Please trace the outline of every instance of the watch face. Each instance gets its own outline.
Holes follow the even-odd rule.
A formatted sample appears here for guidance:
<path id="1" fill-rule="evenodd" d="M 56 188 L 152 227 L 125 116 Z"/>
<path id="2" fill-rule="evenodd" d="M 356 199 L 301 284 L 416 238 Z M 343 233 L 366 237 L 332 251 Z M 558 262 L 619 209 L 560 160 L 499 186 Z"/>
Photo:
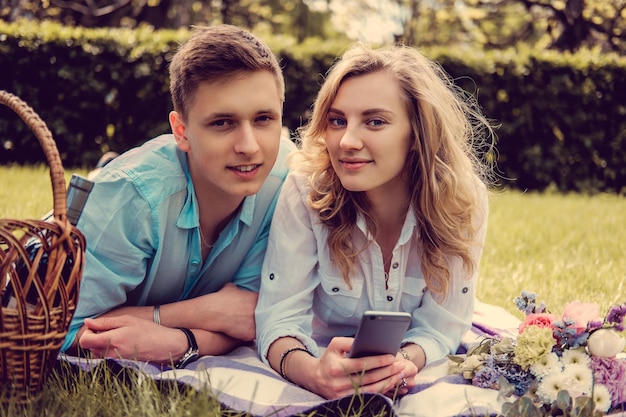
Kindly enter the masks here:
<path id="1" fill-rule="evenodd" d="M 187 351 L 176 366 L 176 368 L 183 368 L 188 364 L 193 362 L 198 359 L 199 355 L 197 351 L 195 350 L 191 350 Z"/>
<path id="2" fill-rule="evenodd" d="M 179 369 L 184 367 L 188 364 L 196 360 L 199 356 L 197 343 L 193 334 L 190 329 L 179 327 L 177 329 L 181 330 L 186 336 L 188 341 L 189 347 L 188 349 L 179 361 L 175 366 L 175 367 Z"/>

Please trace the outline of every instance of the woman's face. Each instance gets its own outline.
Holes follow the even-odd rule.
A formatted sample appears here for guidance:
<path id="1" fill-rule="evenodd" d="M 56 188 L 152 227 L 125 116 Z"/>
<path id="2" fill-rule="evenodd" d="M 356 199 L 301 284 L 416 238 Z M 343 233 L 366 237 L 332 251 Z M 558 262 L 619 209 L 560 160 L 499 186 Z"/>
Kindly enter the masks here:
<path id="1" fill-rule="evenodd" d="M 376 72 L 349 78 L 342 83 L 327 115 L 326 142 L 332 165 L 344 187 L 351 191 L 364 191 L 370 199 L 377 197 L 388 198 L 407 191 L 407 184 L 403 182 L 401 174 L 405 168 L 405 161 L 411 145 L 411 128 L 403 94 L 399 83 L 389 72 L 382 70 Z"/>

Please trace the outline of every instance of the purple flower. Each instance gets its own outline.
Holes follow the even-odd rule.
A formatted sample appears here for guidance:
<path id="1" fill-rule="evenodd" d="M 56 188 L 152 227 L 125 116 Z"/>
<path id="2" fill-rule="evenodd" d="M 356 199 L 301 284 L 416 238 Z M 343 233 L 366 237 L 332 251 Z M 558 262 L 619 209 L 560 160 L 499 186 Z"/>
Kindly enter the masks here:
<path id="1" fill-rule="evenodd" d="M 618 331 L 624 331 L 624 318 L 626 315 L 626 304 L 621 304 L 623 305 L 618 305 L 611 307 L 608 313 L 606 318 L 606 322 L 612 325 Z"/>
<path id="2" fill-rule="evenodd" d="M 483 388 L 488 388 L 498 390 L 500 389 L 499 379 L 501 375 L 497 370 L 492 367 L 485 365 L 476 372 L 472 380 L 472 385 Z"/>
<path id="3" fill-rule="evenodd" d="M 521 366 L 510 362 L 506 363 L 494 363 L 493 368 L 496 373 L 505 377 L 509 383 L 513 385 L 515 395 L 522 396 L 528 389 L 532 383 L 534 378 L 532 374 L 528 371 L 524 371 Z"/>
<path id="4" fill-rule="evenodd" d="M 594 376 L 594 383 L 605 385 L 611 395 L 611 401 L 613 407 L 626 402 L 626 360 L 617 358 L 606 358 L 591 356 L 591 366 Z"/>
<path id="5" fill-rule="evenodd" d="M 518 309 L 526 314 L 531 314 L 536 313 L 538 314 L 546 312 L 547 309 L 545 304 L 543 302 L 537 305 L 536 300 L 536 294 L 526 290 L 522 290 L 521 297 L 515 297 L 514 301 Z"/>
<path id="6" fill-rule="evenodd" d="M 602 327 L 604 323 L 600 320 L 589 321 L 587 328 L 587 332 L 589 332 L 589 333 Z"/>
<path id="7" fill-rule="evenodd" d="M 559 321 L 555 321 L 553 324 L 553 335 L 556 340 L 555 352 L 560 355 L 561 350 L 569 348 L 577 348 L 583 346 L 586 342 L 589 336 L 589 332 L 583 332 L 579 334 L 574 326 L 575 324 L 575 320 L 566 317 Z"/>

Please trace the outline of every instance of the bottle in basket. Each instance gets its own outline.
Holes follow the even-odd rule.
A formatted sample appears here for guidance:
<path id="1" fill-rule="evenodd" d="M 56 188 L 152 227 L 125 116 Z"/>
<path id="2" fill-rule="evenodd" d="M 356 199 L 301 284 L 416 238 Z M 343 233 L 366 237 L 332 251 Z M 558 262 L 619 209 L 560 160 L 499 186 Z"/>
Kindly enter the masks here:
<path id="1" fill-rule="evenodd" d="M 67 216 L 68 220 L 72 225 L 76 226 L 81 215 L 86 201 L 93 186 L 93 182 L 77 174 L 73 174 L 68 187 L 67 194 Z M 46 239 L 46 232 L 44 229 L 38 238 L 33 237 L 26 243 L 25 248 L 32 262 L 40 249 L 42 240 Z M 7 275 L 5 291 L 2 295 L 2 306 L 8 308 L 16 308 L 16 300 L 13 292 L 13 288 L 9 281 L 9 277 Z M 31 284 L 25 298 L 27 310 L 35 309 L 39 296 L 34 285 Z M 16 272 L 22 283 L 23 286 L 29 275 L 29 269 L 21 260 L 15 267 Z M 48 264 L 47 254 L 43 254 L 42 258 L 39 262 L 37 273 L 42 280 L 45 277 Z M 67 278 L 71 272 L 74 262 L 72 256 L 68 256 L 61 274 Z M 51 221 L 53 217 L 52 211 L 44 217 L 44 221 Z"/>

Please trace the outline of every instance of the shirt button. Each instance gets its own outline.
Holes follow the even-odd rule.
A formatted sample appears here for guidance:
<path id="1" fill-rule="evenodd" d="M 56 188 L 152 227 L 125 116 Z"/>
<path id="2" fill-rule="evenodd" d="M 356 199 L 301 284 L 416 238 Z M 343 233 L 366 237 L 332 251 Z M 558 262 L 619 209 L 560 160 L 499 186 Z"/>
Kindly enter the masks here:
<path id="1" fill-rule="evenodd" d="M 387 296 L 387 300 L 390 302 L 393 301 L 393 297 L 391 296 Z"/>
<path id="2" fill-rule="evenodd" d="M 276 276 L 272 273 L 270 273 L 269 278 L 271 280 L 273 280 L 275 277 Z"/>
<path id="3" fill-rule="evenodd" d="M 462 289 L 462 293 L 465 294 L 467 293 L 469 289 L 467 288 L 469 287 L 465 287 Z"/>
<path id="4" fill-rule="evenodd" d="M 399 267 L 399 263 L 398 262 L 394 262 L 392 265 L 392 266 L 393 269 L 397 269 Z"/>
<path id="5" fill-rule="evenodd" d="M 192 260 L 191 264 L 195 267 L 199 265 L 199 261 L 197 260 Z"/>
<path id="6" fill-rule="evenodd" d="M 340 289 L 337 287 L 333 287 L 332 290 L 334 292 L 339 292 Z"/>

